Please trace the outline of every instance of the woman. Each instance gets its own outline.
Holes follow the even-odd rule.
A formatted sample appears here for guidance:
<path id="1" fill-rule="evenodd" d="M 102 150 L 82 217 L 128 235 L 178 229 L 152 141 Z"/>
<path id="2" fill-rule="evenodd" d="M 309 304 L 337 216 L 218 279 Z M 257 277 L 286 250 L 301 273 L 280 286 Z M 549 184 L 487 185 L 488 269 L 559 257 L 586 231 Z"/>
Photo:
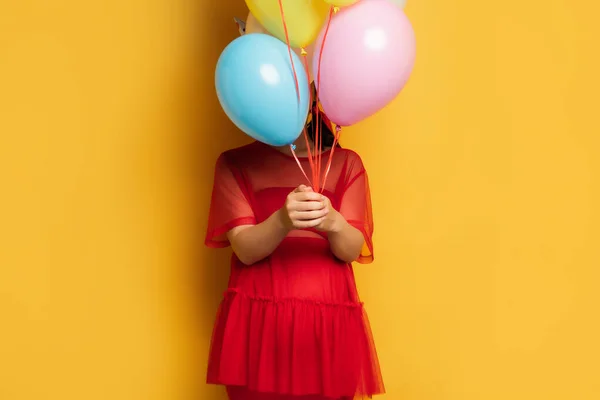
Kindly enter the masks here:
<path id="1" fill-rule="evenodd" d="M 370 263 L 373 259 L 373 225 L 367 175 L 360 157 L 349 149 L 336 149 L 327 181 L 322 194 L 301 183 L 305 180 L 288 148 L 274 148 L 257 142 L 223 153 L 217 162 L 206 244 L 213 248 L 232 246 L 231 277 L 214 327 L 208 370 L 208 383 L 226 385 L 230 400 L 348 400 L 385 392 L 368 322 L 357 292 L 351 262 Z M 305 169 L 310 169 L 305 139 L 297 141 L 296 151 Z M 328 123 L 322 123 L 324 158 L 333 142 L 333 135 Z M 315 139 L 313 122 L 308 125 L 311 140 Z M 313 121 L 315 112 L 323 113 L 313 106 Z"/>

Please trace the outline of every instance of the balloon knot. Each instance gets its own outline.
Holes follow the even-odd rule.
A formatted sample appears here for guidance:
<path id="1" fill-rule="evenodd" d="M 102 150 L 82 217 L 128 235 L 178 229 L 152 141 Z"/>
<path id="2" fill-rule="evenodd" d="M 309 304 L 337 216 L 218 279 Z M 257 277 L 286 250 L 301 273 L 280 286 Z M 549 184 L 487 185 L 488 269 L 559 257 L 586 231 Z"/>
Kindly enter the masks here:
<path id="1" fill-rule="evenodd" d="M 336 134 L 337 133 L 341 132 L 342 128 L 341 127 L 336 125 L 335 130 L 336 130 Z"/>
<path id="2" fill-rule="evenodd" d="M 334 15 L 335 14 L 338 12 L 339 12 L 340 8 L 336 6 L 333 8 Z"/>
<path id="3" fill-rule="evenodd" d="M 307 51 L 303 48 L 301 48 L 301 54 L 302 56 L 306 56 L 307 55 Z"/>
<path id="4" fill-rule="evenodd" d="M 296 145 L 292 144 L 291 146 L 290 144 L 291 149 L 295 151 L 296 149 Z"/>

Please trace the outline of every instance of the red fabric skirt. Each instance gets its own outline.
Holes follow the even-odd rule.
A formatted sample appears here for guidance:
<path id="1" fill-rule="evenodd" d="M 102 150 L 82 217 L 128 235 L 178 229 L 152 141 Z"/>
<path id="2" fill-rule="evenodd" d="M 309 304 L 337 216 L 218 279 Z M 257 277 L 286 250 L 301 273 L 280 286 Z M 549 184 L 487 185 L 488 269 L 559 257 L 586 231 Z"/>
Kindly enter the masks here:
<path id="1" fill-rule="evenodd" d="M 347 397 L 336 399 L 327 398 L 319 395 L 297 396 L 284 395 L 268 393 L 253 392 L 244 387 L 236 386 L 231 386 L 227 387 L 228 400 L 353 400 L 353 397 Z"/>
<path id="2" fill-rule="evenodd" d="M 327 240 L 295 238 L 284 242 L 267 262 L 246 267 L 234 259 L 229 287 L 220 306 L 213 333 L 207 379 L 208 383 L 227 385 L 231 400 L 333 400 L 366 397 L 384 392 L 378 361 L 366 313 L 357 296 L 352 267 L 334 259 L 330 253 Z"/>

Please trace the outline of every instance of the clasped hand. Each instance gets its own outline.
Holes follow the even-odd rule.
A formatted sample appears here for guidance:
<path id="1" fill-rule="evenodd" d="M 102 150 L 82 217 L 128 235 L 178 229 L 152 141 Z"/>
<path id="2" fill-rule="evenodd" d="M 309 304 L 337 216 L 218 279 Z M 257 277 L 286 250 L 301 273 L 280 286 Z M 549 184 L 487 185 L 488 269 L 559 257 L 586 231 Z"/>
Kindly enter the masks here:
<path id="1" fill-rule="evenodd" d="M 309 186 L 301 185 L 288 195 L 284 206 L 281 210 L 282 221 L 285 227 L 290 230 L 314 228 L 320 231 L 327 232 L 336 232 L 342 229 L 343 223 L 343 217 L 332 207 L 331 202 L 327 197 L 319 193 L 315 192 Z"/>

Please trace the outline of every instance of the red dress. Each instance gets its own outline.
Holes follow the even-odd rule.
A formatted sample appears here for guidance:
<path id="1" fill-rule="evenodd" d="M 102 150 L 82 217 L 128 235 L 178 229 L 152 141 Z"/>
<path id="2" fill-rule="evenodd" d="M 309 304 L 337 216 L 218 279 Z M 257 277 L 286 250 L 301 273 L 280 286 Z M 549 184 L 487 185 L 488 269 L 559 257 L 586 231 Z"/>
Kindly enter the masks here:
<path id="1" fill-rule="evenodd" d="M 229 386 L 230 393 L 243 391 L 269 395 L 251 398 L 281 398 L 272 395 L 301 396 L 312 399 L 343 399 L 383 393 L 384 389 L 377 357 L 366 314 L 357 292 L 352 266 L 337 259 L 330 250 L 326 235 L 315 230 L 296 230 L 289 234 L 271 256 L 251 266 L 243 265 L 233 254 L 229 283 L 216 319 L 211 345 L 207 382 Z M 230 245 L 225 234 L 235 226 L 259 224 L 282 206 L 288 194 L 305 180 L 293 158 L 258 141 L 249 145 L 223 153 L 217 161 L 206 242 L 207 246 L 216 248 Z M 324 193 L 348 222 L 364 234 L 366 244 L 357 262 L 370 263 L 373 259 L 372 231 L 373 225 L 367 175 L 359 156 L 350 150 L 336 149 Z M 301 159 L 305 169 L 310 170 L 308 159 Z"/>

